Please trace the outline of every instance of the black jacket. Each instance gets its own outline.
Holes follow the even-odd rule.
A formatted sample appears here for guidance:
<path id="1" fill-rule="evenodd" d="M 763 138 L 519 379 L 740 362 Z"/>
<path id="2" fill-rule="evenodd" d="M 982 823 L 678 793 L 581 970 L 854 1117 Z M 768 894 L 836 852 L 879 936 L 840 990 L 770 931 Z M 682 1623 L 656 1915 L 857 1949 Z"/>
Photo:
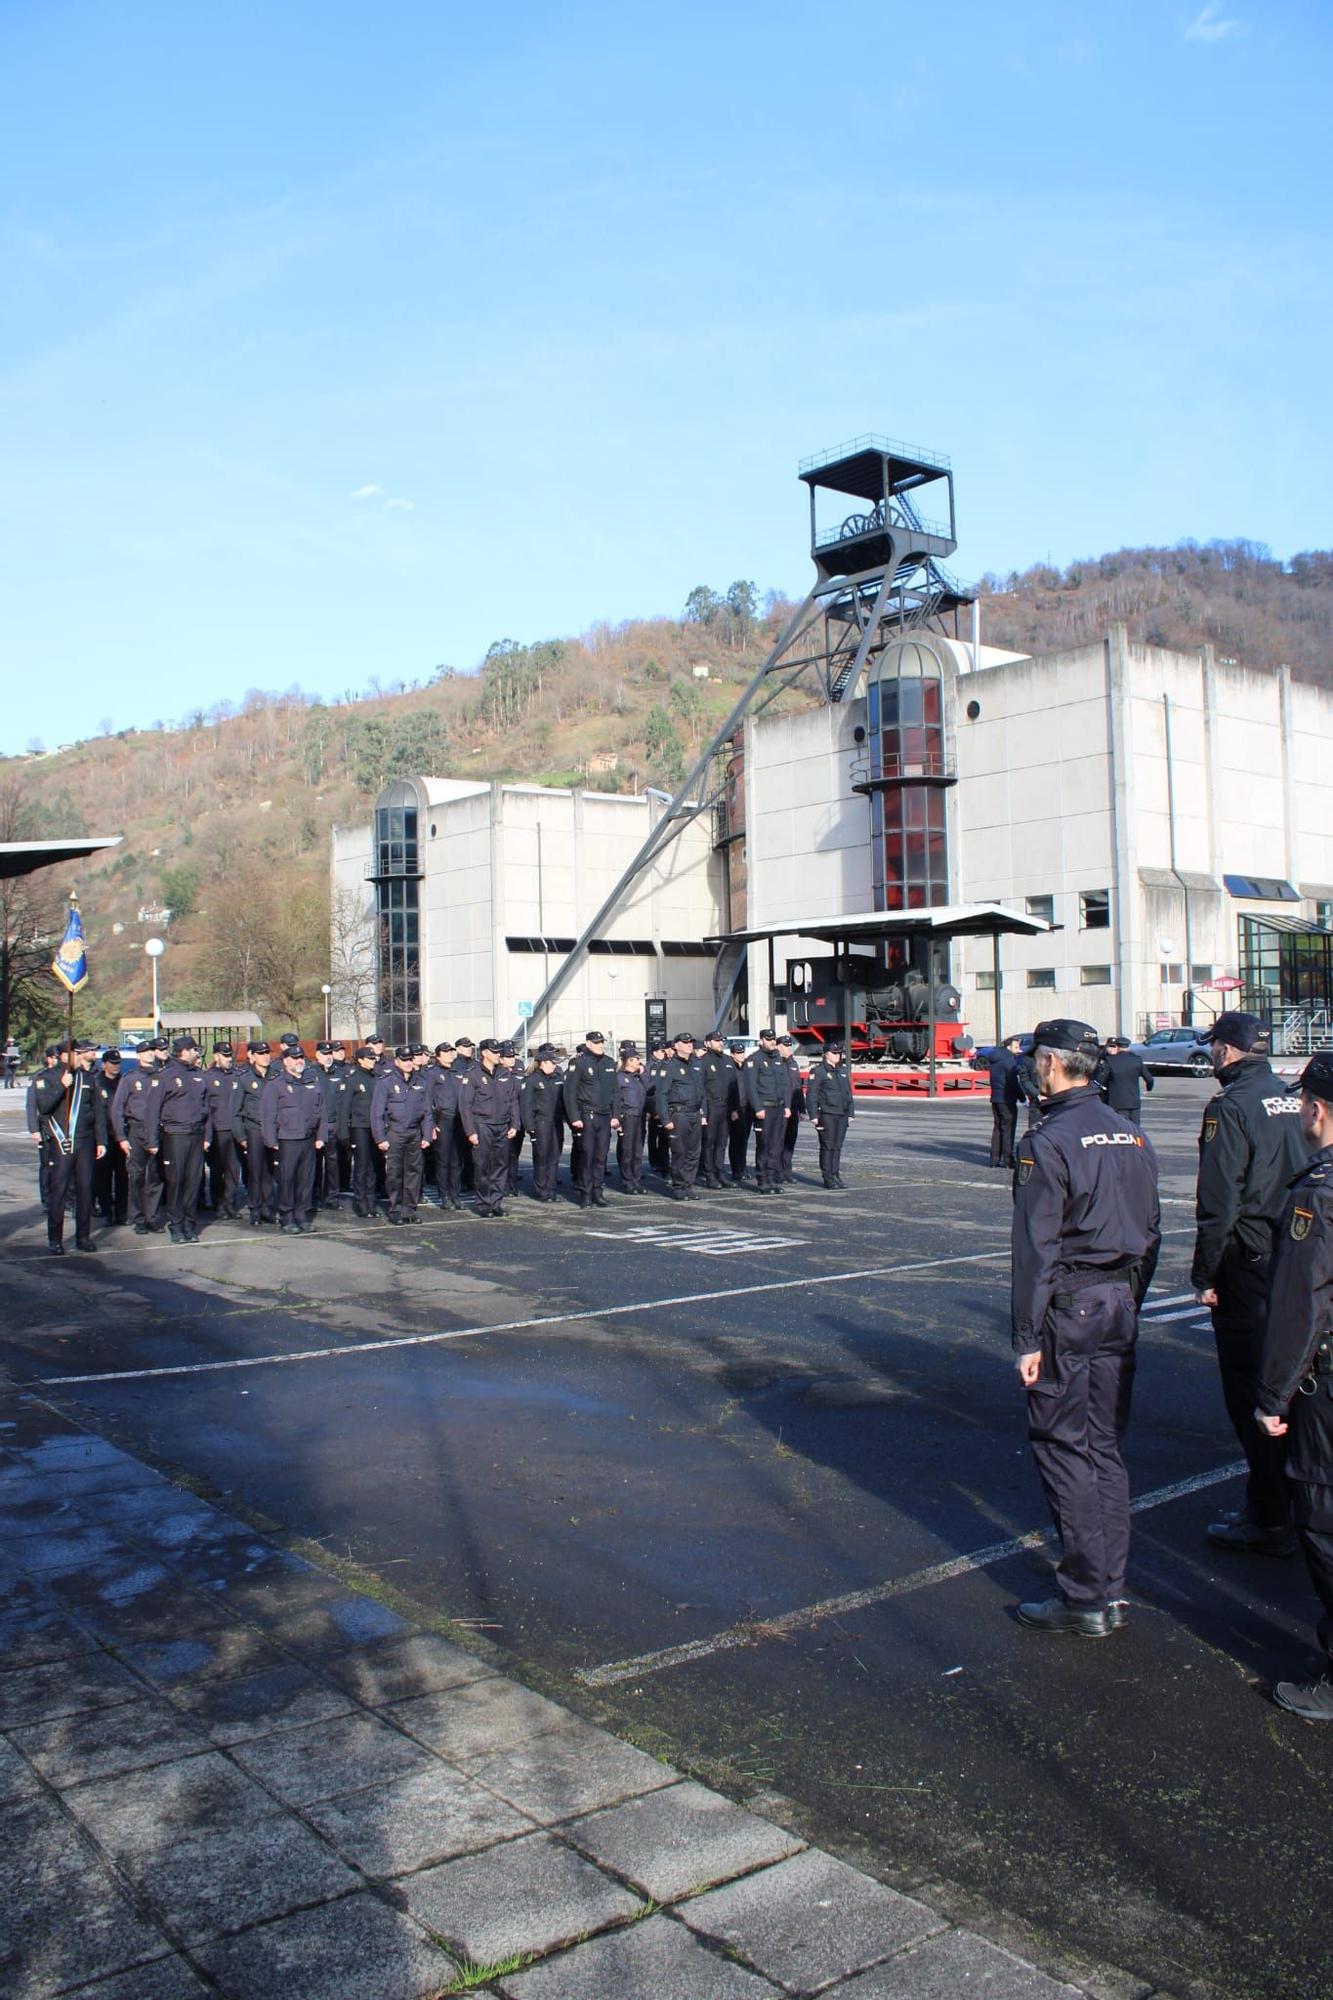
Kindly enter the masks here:
<path id="1" fill-rule="evenodd" d="M 586 1051 L 572 1059 L 565 1074 L 563 1089 L 564 1108 L 569 1121 L 584 1120 L 593 1115 L 615 1115 L 617 1070 L 614 1060 L 605 1053 L 599 1056 Z"/>
<path id="2" fill-rule="evenodd" d="M 1052 1299 L 1064 1280 L 1099 1270 L 1129 1279 L 1139 1300 L 1147 1291 L 1161 1247 L 1156 1155 L 1146 1138 L 1126 1120 L 1108 1109 L 1092 1086 L 1060 1092 L 1048 1099 L 1046 1113 L 1017 1144 L 1013 1227 L 1012 1320 L 1014 1349 L 1023 1354 L 1037 1350 Z"/>
<path id="3" fill-rule="evenodd" d="M 203 1073 L 209 1098 L 211 1123 L 213 1132 L 233 1132 L 236 1100 L 242 1084 L 238 1071 L 209 1070 Z"/>
<path id="4" fill-rule="evenodd" d="M 237 1072 L 240 1086 L 233 1103 L 233 1118 L 234 1128 L 240 1137 L 247 1140 L 254 1134 L 262 1131 L 262 1109 L 265 1092 L 282 1073 L 280 1063 L 263 1072 L 249 1066 Z"/>
<path id="5" fill-rule="evenodd" d="M 373 1096 L 379 1079 L 373 1070 L 367 1072 L 358 1065 L 341 1083 L 336 1098 L 336 1125 L 338 1138 L 344 1142 L 349 1141 L 353 1132 L 367 1132 L 371 1129 Z"/>
<path id="6" fill-rule="evenodd" d="M 1307 1164 L 1311 1154 L 1299 1124 L 1299 1096 L 1288 1092 L 1265 1058 L 1248 1056 L 1221 1071 L 1222 1090 L 1205 1108 L 1200 1137 L 1196 1210 L 1197 1232 L 1190 1280 L 1197 1290 L 1213 1287 L 1226 1249 L 1233 1243 L 1251 1255 L 1266 1258 L 1272 1254 L 1273 1236 L 1291 1181 Z"/>
<path id="7" fill-rule="evenodd" d="M 747 1058 L 741 1073 L 743 1093 L 752 1113 L 788 1106 L 791 1098 L 791 1083 L 786 1061 L 775 1052 L 761 1050 Z"/>
<path id="8" fill-rule="evenodd" d="M 463 1080 L 457 1073 L 456 1065 L 446 1066 L 437 1062 L 421 1074 L 427 1088 L 431 1103 L 433 1124 L 443 1134 L 451 1129 L 457 1115 L 459 1096 Z"/>
<path id="9" fill-rule="evenodd" d="M 705 1099 L 710 1120 L 716 1116 L 726 1117 L 736 1106 L 738 1094 L 738 1074 L 734 1061 L 728 1054 L 707 1052 L 699 1059 L 703 1077 Z"/>
<path id="10" fill-rule="evenodd" d="M 75 1087 L 68 1095 L 62 1082 L 63 1068 L 58 1064 L 52 1070 L 43 1072 L 35 1079 L 33 1087 L 34 1103 L 43 1136 L 59 1143 L 69 1135 L 69 1120 L 73 1115 L 73 1150 L 109 1144 L 105 1097 L 99 1087 L 99 1080 L 90 1072 L 76 1075 Z"/>
<path id="11" fill-rule="evenodd" d="M 563 1082 L 558 1072 L 547 1075 L 538 1066 L 524 1076 L 519 1091 L 522 1126 L 530 1133 L 534 1132 L 539 1124 L 555 1124 L 563 1109 L 562 1100 Z"/>
<path id="12" fill-rule="evenodd" d="M 647 1107 L 648 1099 L 648 1083 L 643 1071 L 637 1074 L 622 1070 L 618 1075 L 618 1116 L 622 1122 L 628 1119 L 642 1117 Z"/>
<path id="13" fill-rule="evenodd" d="M 702 1066 L 696 1058 L 684 1060 L 673 1055 L 665 1064 L 655 1090 L 655 1114 L 661 1123 L 674 1123 L 677 1113 L 694 1112 L 705 1114 L 707 1110 Z"/>
<path id="14" fill-rule="evenodd" d="M 1292 1185 L 1277 1228 L 1271 1278 L 1269 1311 L 1255 1407 L 1268 1414 L 1281 1415 L 1289 1409 L 1321 1346 L 1333 1333 L 1333 1146 L 1318 1152 Z M 1287 1470 L 1291 1475 L 1333 1484 L 1333 1466 L 1303 1471 L 1288 1455 Z M 1321 1389 L 1333 1380 L 1321 1366 Z"/>
<path id="15" fill-rule="evenodd" d="M 205 1144 L 211 1139 L 211 1111 L 210 1096 L 204 1072 L 173 1061 L 166 1065 L 159 1079 L 160 1089 L 149 1094 L 147 1112 L 144 1123 L 144 1137 L 149 1149 L 159 1146 L 161 1132 L 201 1136 Z"/>
<path id="16" fill-rule="evenodd" d="M 807 1117 L 817 1123 L 823 1116 L 845 1116 L 851 1119 L 855 1114 L 851 1078 L 844 1064 L 835 1066 L 823 1061 L 811 1067 L 806 1088 L 806 1103 Z"/>
<path id="17" fill-rule="evenodd" d="M 1019 1058 L 1002 1048 L 990 1058 L 988 1068 L 990 1101 L 1016 1110 L 1022 1095 L 1019 1077 Z"/>
<path id="18" fill-rule="evenodd" d="M 275 1147 L 280 1140 L 328 1141 L 328 1113 L 322 1078 L 308 1066 L 298 1077 L 282 1071 L 262 1093 L 261 1128 L 264 1144 Z"/>
<path id="19" fill-rule="evenodd" d="M 484 1124 L 490 1129 L 520 1130 L 521 1122 L 518 1088 L 511 1073 L 500 1066 L 488 1074 L 483 1065 L 479 1063 L 465 1078 L 459 1097 L 458 1114 L 468 1140 L 477 1135 L 479 1127 Z"/>
<path id="20" fill-rule="evenodd" d="M 371 1102 L 371 1129 L 375 1142 L 379 1145 L 399 1134 L 415 1134 L 418 1140 L 428 1139 L 435 1126 L 432 1110 L 432 1091 L 416 1072 L 405 1078 L 395 1068 L 393 1074 L 377 1079 Z"/>
<path id="21" fill-rule="evenodd" d="M 1103 1057 L 1094 1080 L 1109 1107 L 1119 1112 L 1137 1115 L 1141 1107 L 1141 1086 L 1152 1092 L 1155 1086 L 1153 1077 L 1145 1067 L 1140 1057 L 1130 1051 L 1118 1051 Z"/>

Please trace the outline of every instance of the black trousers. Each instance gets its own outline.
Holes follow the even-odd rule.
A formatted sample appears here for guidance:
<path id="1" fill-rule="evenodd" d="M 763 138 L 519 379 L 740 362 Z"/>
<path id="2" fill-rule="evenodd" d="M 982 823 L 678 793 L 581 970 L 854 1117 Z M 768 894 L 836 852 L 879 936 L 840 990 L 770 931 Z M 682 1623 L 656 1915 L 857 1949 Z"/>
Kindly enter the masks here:
<path id="1" fill-rule="evenodd" d="M 531 1136 L 534 1193 L 544 1198 L 553 1197 L 556 1192 L 561 1148 L 561 1137 L 554 1117 L 540 1121 L 533 1129 Z"/>
<path id="2" fill-rule="evenodd" d="M 1285 1475 L 1287 1438 L 1270 1438 L 1253 1419 L 1266 1322 L 1270 1269 L 1269 1260 L 1244 1251 L 1233 1241 L 1224 1253 L 1215 1283 L 1219 1303 L 1211 1314 L 1226 1409 L 1248 1464 L 1245 1511 L 1249 1519 L 1263 1527 L 1284 1527 L 1290 1522 L 1290 1491 Z"/>
<path id="3" fill-rule="evenodd" d="M 802 1114 L 793 1107 L 789 1118 L 784 1121 L 781 1157 L 783 1176 L 790 1178 L 795 1146 L 797 1141 Z"/>
<path id="4" fill-rule="evenodd" d="M 671 1130 L 668 1135 L 670 1148 L 670 1163 L 673 1192 L 679 1196 L 693 1190 L 698 1176 L 703 1137 L 702 1114 L 698 1109 L 680 1108 L 671 1112 Z"/>
<path id="5" fill-rule="evenodd" d="M 507 1180 L 509 1145 L 507 1125 L 489 1125 L 479 1121 L 477 1143 L 469 1148 L 472 1155 L 478 1213 L 493 1214 L 500 1211 Z"/>
<path id="6" fill-rule="evenodd" d="M 172 1229 L 190 1231 L 196 1228 L 205 1162 L 202 1127 L 191 1131 L 160 1131 L 160 1155 L 165 1191 L 164 1198 L 168 1224 Z"/>
<path id="7" fill-rule="evenodd" d="M 124 1224 L 128 1215 L 129 1185 L 127 1157 L 111 1136 L 104 1157 L 95 1164 L 95 1202 L 104 1219 Z"/>
<path id="8" fill-rule="evenodd" d="M 308 1223 L 313 1215 L 315 1174 L 317 1155 L 313 1138 L 280 1138 L 277 1145 L 277 1171 L 276 1175 L 278 1218 L 283 1225 Z"/>
<path id="9" fill-rule="evenodd" d="M 644 1113 L 621 1114 L 621 1130 L 617 1137 L 616 1152 L 617 1166 L 622 1186 L 632 1191 L 641 1191 L 644 1138 Z"/>
<path id="10" fill-rule="evenodd" d="M 350 1128 L 351 1184 L 354 1212 L 364 1216 L 376 1215 L 378 1208 L 377 1159 L 380 1158 L 369 1126 L 354 1126 Z"/>
<path id="11" fill-rule="evenodd" d="M 520 1171 L 520 1163 L 525 1135 L 521 1128 L 509 1144 L 509 1157 L 506 1186 L 508 1193 L 515 1194 L 519 1191 Z"/>
<path id="12" fill-rule="evenodd" d="M 740 1182 L 744 1180 L 749 1139 L 753 1126 L 753 1115 L 748 1106 L 743 1104 L 736 1120 L 728 1125 L 728 1161 L 733 1181 Z"/>
<path id="13" fill-rule="evenodd" d="M 62 1242 L 66 1203 L 72 1190 L 74 1196 L 76 1239 L 82 1243 L 91 1240 L 95 1167 L 95 1145 L 76 1142 L 72 1152 L 66 1153 L 51 1139 L 43 1137 L 42 1145 L 46 1158 L 48 1196 L 47 1203 L 48 1241 L 53 1244 Z"/>
<path id="14" fill-rule="evenodd" d="M 783 1107 L 779 1105 L 764 1106 L 763 1118 L 756 1117 L 754 1126 L 755 1142 L 755 1162 L 759 1188 L 764 1189 L 778 1186 L 781 1182 L 784 1127 Z"/>
<path id="15" fill-rule="evenodd" d="M 730 1129 L 729 1109 L 726 1104 L 707 1106 L 708 1124 L 702 1135 L 700 1162 L 700 1176 L 706 1185 L 720 1188 L 725 1177 Z"/>
<path id="16" fill-rule="evenodd" d="M 647 1140 L 647 1149 L 650 1166 L 659 1173 L 665 1175 L 668 1169 L 670 1151 L 669 1136 L 654 1112 L 648 1115 Z"/>
<path id="17" fill-rule="evenodd" d="M 130 1133 L 130 1153 L 126 1156 L 129 1197 L 129 1221 L 137 1225 L 141 1220 L 148 1229 L 156 1231 L 162 1227 L 161 1213 L 163 1196 L 162 1170 L 158 1159 L 148 1152 L 139 1127 L 133 1126 Z"/>
<path id="18" fill-rule="evenodd" d="M 821 1175 L 827 1185 L 840 1174 L 841 1157 L 849 1122 L 848 1114 L 822 1114 L 818 1124 L 819 1160 Z"/>
<path id="19" fill-rule="evenodd" d="M 263 1142 L 261 1129 L 256 1125 L 241 1127 L 245 1148 L 245 1182 L 248 1208 L 252 1216 L 262 1216 L 272 1222 L 276 1212 L 276 1187 L 272 1155 Z"/>
<path id="20" fill-rule="evenodd" d="M 439 1198 L 442 1206 L 449 1202 L 457 1203 L 460 1197 L 463 1163 L 459 1148 L 466 1143 L 456 1119 L 451 1117 L 439 1131 L 431 1150 L 435 1181 Z"/>
<path id="21" fill-rule="evenodd" d="M 579 1141 L 577 1170 L 575 1184 L 581 1198 L 589 1199 L 602 1195 L 611 1135 L 609 1113 L 584 1113 L 582 1131 L 575 1135 Z"/>
<path id="22" fill-rule="evenodd" d="M 989 1165 L 993 1168 L 999 1167 L 1010 1168 L 1014 1167 L 1014 1153 L 1017 1119 L 1017 1108 L 994 1100 L 991 1105 L 993 1124 L 990 1144 Z"/>
<path id="23" fill-rule="evenodd" d="M 328 1141 L 323 1148 L 316 1153 L 314 1200 L 317 1206 L 336 1206 L 340 1190 L 338 1152 L 336 1145 Z"/>
<path id="24" fill-rule="evenodd" d="M 227 1216 L 234 1215 L 238 1209 L 241 1174 L 239 1149 L 234 1131 L 215 1129 L 209 1154 L 209 1183 L 211 1200 L 215 1211 Z"/>
<path id="25" fill-rule="evenodd" d="M 1028 1426 L 1033 1455 L 1063 1551 L 1055 1574 L 1066 1603 L 1081 1608 L 1100 1608 L 1123 1595 L 1130 1537 L 1129 1484 L 1120 1449 L 1130 1415 L 1138 1315 L 1129 1284 L 1116 1281 L 1056 1295 L 1042 1333 L 1041 1379 L 1027 1394 Z"/>
<path id="26" fill-rule="evenodd" d="M 424 1165 L 424 1157 L 420 1133 L 415 1129 L 404 1131 L 390 1130 L 387 1152 L 384 1156 L 388 1208 L 391 1221 L 415 1214 L 420 1198 Z"/>

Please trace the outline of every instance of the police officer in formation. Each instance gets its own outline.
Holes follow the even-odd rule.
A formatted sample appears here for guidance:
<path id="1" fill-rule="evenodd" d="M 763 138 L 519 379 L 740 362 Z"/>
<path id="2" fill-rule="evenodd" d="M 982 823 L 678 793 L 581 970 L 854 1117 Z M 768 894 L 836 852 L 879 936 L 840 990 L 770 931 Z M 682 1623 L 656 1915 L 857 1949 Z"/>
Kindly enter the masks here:
<path id="1" fill-rule="evenodd" d="M 706 1036 L 700 1063 L 703 1077 L 705 1124 L 701 1144 L 700 1178 L 708 1189 L 720 1189 L 730 1184 L 726 1177 L 731 1126 L 737 1120 L 740 1094 L 737 1067 L 725 1048 L 724 1038 L 718 1029 L 712 1029 Z"/>
<path id="2" fill-rule="evenodd" d="M 695 1042 L 692 1034 L 683 1030 L 674 1036 L 673 1053 L 662 1067 L 656 1087 L 656 1110 L 658 1121 L 668 1137 L 672 1198 L 678 1201 L 698 1199 L 696 1187 L 704 1135 L 707 1129 L 707 1108 L 703 1067 L 694 1054 Z"/>
<path id="3" fill-rule="evenodd" d="M 521 1128 L 517 1084 L 511 1071 L 502 1066 L 499 1041 L 486 1037 L 477 1046 L 477 1064 L 467 1071 L 459 1096 L 459 1116 L 473 1159 L 477 1204 L 475 1212 L 481 1219 L 496 1219 L 504 1214 L 502 1200 L 508 1177 L 509 1145 Z"/>
<path id="4" fill-rule="evenodd" d="M 562 1137 L 560 1120 L 563 1109 L 563 1082 L 559 1074 L 556 1047 L 546 1042 L 535 1049 L 534 1066 L 524 1077 L 520 1089 L 520 1122 L 531 1140 L 534 1200 L 547 1205 L 558 1200 L 557 1179 Z"/>
<path id="5" fill-rule="evenodd" d="M 731 1040 L 726 1047 L 736 1072 L 734 1108 L 730 1119 L 727 1150 L 731 1182 L 735 1186 L 741 1186 L 745 1180 L 749 1143 L 754 1127 L 754 1117 L 745 1086 L 744 1071 L 747 1051 L 743 1042 Z"/>
<path id="6" fill-rule="evenodd" d="M 756 1144 L 755 1163 L 759 1194 L 764 1195 L 779 1193 L 783 1183 L 783 1143 L 785 1126 L 791 1116 L 792 1083 L 787 1061 L 779 1051 L 776 1032 L 771 1026 L 759 1030 L 759 1049 L 745 1061 L 743 1075 L 745 1093 L 753 1119 Z"/>
<path id="7" fill-rule="evenodd" d="M 788 1117 L 784 1122 L 781 1161 L 781 1178 L 784 1184 L 794 1181 L 793 1156 L 799 1132 L 799 1125 L 805 1109 L 804 1081 L 792 1038 L 789 1033 L 777 1037 L 778 1052 L 786 1066 L 789 1078 Z"/>
<path id="8" fill-rule="evenodd" d="M 149 1154 L 157 1158 L 162 1170 L 169 1239 L 178 1244 L 198 1240 L 197 1219 L 211 1125 L 210 1092 L 200 1068 L 200 1050 L 192 1036 L 182 1036 L 172 1044 L 172 1058 L 147 1094 L 143 1136 Z"/>
<path id="9" fill-rule="evenodd" d="M 209 1190 L 212 1209 L 222 1219 L 235 1219 L 239 1212 L 241 1177 L 241 1159 L 235 1120 L 236 1102 L 240 1086 L 232 1045 L 223 1041 L 215 1047 L 204 1077 L 209 1096 L 211 1139 L 209 1151 Z"/>
<path id="10" fill-rule="evenodd" d="M 92 1073 L 93 1085 L 101 1100 L 106 1138 L 105 1152 L 97 1159 L 95 1179 L 95 1201 L 98 1214 L 109 1226 L 124 1226 L 128 1218 L 128 1168 L 125 1154 L 114 1138 L 111 1110 L 122 1079 L 122 1058 L 119 1048 L 107 1048 L 99 1066 Z"/>
<path id="11" fill-rule="evenodd" d="M 394 1225 L 415 1224 L 421 1191 L 425 1153 L 432 1143 L 435 1130 L 432 1114 L 432 1088 L 415 1065 L 413 1048 L 399 1045 L 395 1051 L 393 1071 L 377 1079 L 371 1103 L 371 1127 L 373 1139 L 384 1158 L 389 1221 Z"/>
<path id="12" fill-rule="evenodd" d="M 326 1147 L 329 1129 L 324 1088 L 319 1076 L 308 1068 L 298 1040 L 284 1046 L 280 1071 L 266 1080 L 259 1093 L 261 1138 L 265 1148 L 276 1157 L 276 1206 L 279 1224 L 285 1234 L 308 1233 L 313 1230 L 316 1155 Z"/>
<path id="13" fill-rule="evenodd" d="M 164 1226 L 162 1218 L 163 1181 L 159 1159 L 149 1151 L 144 1134 L 151 1094 L 160 1088 L 157 1058 L 166 1045 L 152 1038 L 137 1047 L 134 1068 L 123 1076 L 112 1103 L 111 1136 L 126 1162 L 128 1189 L 128 1216 L 135 1234 L 158 1233 Z"/>
<path id="14" fill-rule="evenodd" d="M 336 1114 L 338 1140 L 349 1149 L 353 1214 L 358 1218 L 371 1219 L 376 1215 L 378 1203 L 376 1170 L 377 1152 L 372 1131 L 372 1104 L 377 1081 L 377 1058 L 373 1047 L 365 1043 L 357 1049 L 352 1070 L 340 1085 Z"/>
<path id="15" fill-rule="evenodd" d="M 1127 1037 L 1116 1035 L 1107 1038 L 1104 1055 L 1097 1079 L 1102 1096 L 1110 1108 L 1139 1123 L 1142 1115 L 1141 1091 L 1145 1089 L 1150 1093 L 1155 1089 L 1154 1080 L 1140 1056 L 1134 1053 Z"/>
<path id="16" fill-rule="evenodd" d="M 844 1047 L 842 1040 L 834 1039 L 824 1043 L 820 1061 L 811 1068 L 805 1090 L 806 1113 L 818 1136 L 820 1172 L 825 1187 L 839 1189 L 845 1186 L 841 1176 L 841 1156 L 849 1124 L 856 1112 L 850 1078 L 843 1065 Z"/>
<path id="17" fill-rule="evenodd" d="M 620 1127 L 616 1148 L 621 1191 L 630 1195 L 643 1195 L 642 1166 L 645 1123 L 648 1111 L 649 1096 L 642 1058 L 634 1044 L 629 1042 L 621 1044 L 619 1069 L 617 1076 L 617 1113 Z"/>
<path id="18" fill-rule="evenodd" d="M 605 1206 L 604 1177 L 611 1138 L 619 1129 L 616 1065 L 605 1049 L 605 1037 L 600 1030 L 586 1031 L 582 1047 L 566 1069 L 563 1088 L 564 1112 L 571 1130 L 578 1135 L 578 1159 L 575 1179 L 578 1207 Z"/>
<path id="19" fill-rule="evenodd" d="M 458 1105 L 462 1079 L 457 1068 L 457 1051 L 454 1044 L 444 1041 L 436 1045 L 433 1063 L 425 1076 L 431 1099 L 431 1117 L 435 1134 L 431 1153 L 440 1209 L 445 1213 L 461 1211 L 463 1152 L 466 1143 L 458 1117 Z"/>
<path id="20" fill-rule="evenodd" d="M 57 1052 L 55 1061 L 35 1078 L 33 1095 L 46 1170 L 48 1247 L 52 1255 L 64 1256 L 63 1231 L 67 1202 L 73 1194 L 77 1251 L 96 1252 L 92 1231 L 95 1170 L 107 1150 L 108 1134 L 104 1100 L 95 1086 L 91 1072 L 95 1045 L 83 1039 Z"/>

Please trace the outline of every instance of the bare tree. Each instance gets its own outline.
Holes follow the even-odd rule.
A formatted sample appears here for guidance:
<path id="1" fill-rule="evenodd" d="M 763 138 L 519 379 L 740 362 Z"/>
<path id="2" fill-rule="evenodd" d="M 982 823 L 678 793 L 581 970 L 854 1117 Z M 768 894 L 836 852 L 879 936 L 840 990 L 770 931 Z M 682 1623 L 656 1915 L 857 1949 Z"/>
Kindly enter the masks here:
<path id="1" fill-rule="evenodd" d="M 332 894 L 330 917 L 330 956 L 329 981 L 332 986 L 331 1009 L 334 1020 L 350 1018 L 359 1041 L 375 1022 L 377 987 L 376 945 L 373 906 L 363 905 L 352 891 L 338 887 Z"/>
<path id="2" fill-rule="evenodd" d="M 35 1037 L 47 1032 L 59 1018 L 58 990 L 49 968 L 60 935 L 57 899 L 47 875 L 0 878 L 0 1044 L 16 1031 L 22 1037 Z M 0 784 L 0 841 L 15 842 L 37 833 L 39 821 L 20 779 L 12 776 Z"/>

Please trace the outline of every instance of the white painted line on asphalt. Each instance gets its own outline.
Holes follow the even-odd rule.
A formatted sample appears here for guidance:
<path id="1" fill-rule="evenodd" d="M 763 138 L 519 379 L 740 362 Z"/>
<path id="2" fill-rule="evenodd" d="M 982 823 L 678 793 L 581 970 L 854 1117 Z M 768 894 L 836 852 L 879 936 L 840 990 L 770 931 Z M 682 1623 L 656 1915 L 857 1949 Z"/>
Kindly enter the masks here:
<path id="1" fill-rule="evenodd" d="M 688 1665 L 726 1651 L 804 1630 L 827 1618 L 860 1611 L 995 1564 L 1053 1539 L 1049 1530 L 1040 1529 L 883 1583 L 835 1597 L 769 1619 L 741 1622 L 711 1637 L 587 1669 L 574 1669 L 574 1677 L 588 1687 L 603 1687 Z M 1147 1492 L 1131 1503 L 1131 1512 L 1142 1512 L 1234 1478 L 1248 1470 L 1244 1460 Z"/>
<path id="2" fill-rule="evenodd" d="M 638 1314 L 757 1295 L 863 1281 L 867 1279 L 1007 1260 L 1011 1249 L 1007 1246 L 990 1252 L 864 1268 L 675 1296 L 454 1329 L 435 1333 L 402 1336 L 299 1351 L 141 1369 L 36 1378 L 36 1385 L 53 1387 L 195 1376 L 361 1355 L 440 1344 L 502 1332 L 521 1331 Z"/>
<path id="3" fill-rule="evenodd" d="M 1209 1308 L 1196 1305 L 1195 1306 L 1160 1312 L 1149 1311 L 1143 1316 L 1148 1324 L 1161 1324 L 1192 1319 L 1205 1319 L 1209 1317 Z"/>
<path id="4" fill-rule="evenodd" d="M 1145 1310 L 1150 1312 L 1160 1308 L 1184 1305 L 1195 1302 L 1195 1295 L 1192 1290 L 1181 1294 L 1163 1297 L 1151 1296 L 1146 1304 Z"/>

